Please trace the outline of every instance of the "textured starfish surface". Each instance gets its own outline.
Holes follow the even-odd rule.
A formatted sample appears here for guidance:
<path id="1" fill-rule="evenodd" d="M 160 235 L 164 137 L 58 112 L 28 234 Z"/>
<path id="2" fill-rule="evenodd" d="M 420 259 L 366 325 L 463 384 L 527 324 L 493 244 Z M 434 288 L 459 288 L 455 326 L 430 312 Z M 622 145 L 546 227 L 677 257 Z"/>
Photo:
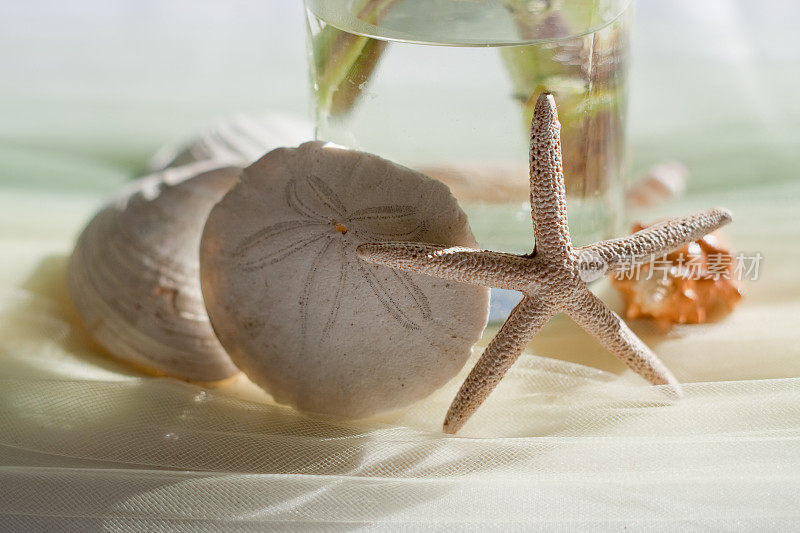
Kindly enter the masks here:
<path id="1" fill-rule="evenodd" d="M 670 384 L 675 395 L 681 395 L 680 384 L 657 356 L 628 328 L 624 321 L 591 292 L 586 284 L 612 270 L 624 270 L 681 247 L 731 221 L 731 215 L 726 209 L 713 209 L 659 223 L 627 237 L 603 241 L 579 249 L 572 246 L 568 225 L 560 139 L 560 125 L 553 95 L 544 92 L 537 101 L 531 127 L 530 168 L 531 201 L 535 246 L 532 254 L 518 255 L 459 247 L 446 247 L 414 243 L 390 242 L 361 244 L 357 251 L 361 258 L 372 263 L 461 282 L 520 291 L 524 296 L 485 350 L 461 387 L 448 411 L 443 426 L 445 432 L 456 433 L 493 390 L 533 337 L 554 314 L 565 313 L 638 374 L 653 384 Z"/>

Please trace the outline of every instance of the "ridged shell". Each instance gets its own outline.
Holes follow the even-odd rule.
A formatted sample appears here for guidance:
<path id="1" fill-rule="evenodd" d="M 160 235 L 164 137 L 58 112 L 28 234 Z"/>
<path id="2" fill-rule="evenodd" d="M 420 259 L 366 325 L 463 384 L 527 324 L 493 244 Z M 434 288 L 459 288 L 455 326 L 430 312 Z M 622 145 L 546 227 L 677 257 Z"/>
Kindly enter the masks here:
<path id="1" fill-rule="evenodd" d="M 269 151 L 282 146 L 294 146 L 314 138 L 313 124 L 303 118 L 279 113 L 269 113 L 255 116 L 239 115 L 203 130 L 196 137 L 180 147 L 165 147 L 156 154 L 151 161 L 150 166 L 155 172 L 166 168 L 184 165 L 199 161 L 212 160 L 221 165 L 247 166 Z"/>
<path id="2" fill-rule="evenodd" d="M 68 266 L 67 282 L 74 305 L 96 341 L 115 357 L 150 372 L 195 381 L 218 381 L 235 375 L 238 371 L 214 335 L 203 303 L 200 289 L 198 248 L 203 225 L 210 209 L 236 181 L 242 169 L 236 167 L 218 168 L 218 163 L 203 162 L 171 169 L 133 181 L 117 198 L 98 212 L 80 235 Z"/>
<path id="3" fill-rule="evenodd" d="M 297 147 L 276 149 L 245 170 L 239 183 L 211 210 L 201 241 L 201 284 L 209 315 L 220 340 L 240 369 L 278 401 L 306 411 L 349 417 L 363 417 L 399 408 L 425 397 L 454 377 L 466 362 L 487 321 L 489 292 L 486 288 L 403 272 L 363 262 L 354 249 L 365 241 L 408 241 L 452 245 L 476 246 L 466 216 L 444 184 L 373 155 L 310 142 Z"/>

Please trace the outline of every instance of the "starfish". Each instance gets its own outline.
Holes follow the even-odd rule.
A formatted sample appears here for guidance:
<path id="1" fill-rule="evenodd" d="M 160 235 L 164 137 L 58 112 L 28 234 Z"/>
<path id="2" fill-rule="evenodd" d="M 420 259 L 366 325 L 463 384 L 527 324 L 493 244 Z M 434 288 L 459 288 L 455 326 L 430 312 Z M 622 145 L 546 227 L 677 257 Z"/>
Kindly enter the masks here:
<path id="1" fill-rule="evenodd" d="M 712 209 L 659 223 L 626 237 L 598 242 L 581 248 L 574 248 L 569 235 L 558 116 L 554 98 L 550 93 L 542 93 L 536 104 L 531 127 L 530 162 L 530 196 L 535 246 L 532 254 L 520 255 L 458 247 L 449 247 L 408 242 L 364 243 L 356 250 L 361 259 L 396 269 L 467 283 L 515 290 L 523 293 L 523 297 L 483 353 L 456 395 L 445 417 L 443 428 L 446 433 L 456 433 L 489 395 L 537 332 L 557 313 L 565 313 L 634 371 L 654 385 L 669 384 L 675 397 L 682 394 L 678 381 L 659 358 L 630 330 L 624 321 L 589 290 L 587 283 L 612 271 L 622 271 L 679 248 L 730 222 L 732 214 L 724 208 Z"/>

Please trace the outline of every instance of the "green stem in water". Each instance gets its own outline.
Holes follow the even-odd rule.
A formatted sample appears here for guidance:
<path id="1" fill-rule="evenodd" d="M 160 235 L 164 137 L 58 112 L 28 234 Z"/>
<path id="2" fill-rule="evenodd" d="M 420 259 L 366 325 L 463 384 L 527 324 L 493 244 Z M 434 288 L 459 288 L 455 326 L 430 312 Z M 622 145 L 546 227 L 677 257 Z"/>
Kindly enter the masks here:
<path id="1" fill-rule="evenodd" d="M 386 42 L 344 32 L 335 27 L 328 25 L 313 39 L 312 44 L 314 49 L 317 104 L 319 111 L 335 116 L 349 112 L 352 108 L 372 74 L 386 46 Z M 356 15 L 358 19 L 371 24 L 377 24 L 396 0 L 361 0 L 363 4 Z"/>
<path id="2" fill-rule="evenodd" d="M 623 68 L 617 68 L 625 59 L 624 30 L 608 28 L 590 35 L 568 38 L 576 27 L 590 27 L 597 16 L 596 10 L 572 7 L 580 2 L 563 3 L 558 0 L 507 0 L 506 4 L 522 40 L 541 41 L 534 44 L 502 48 L 500 54 L 511 80 L 515 98 L 522 106 L 524 127 L 527 134 L 537 97 L 544 89 L 553 93 L 558 101 L 567 192 L 582 197 L 589 197 L 605 191 L 610 177 L 616 173 L 621 160 L 624 109 L 620 107 L 624 100 L 626 88 Z"/>

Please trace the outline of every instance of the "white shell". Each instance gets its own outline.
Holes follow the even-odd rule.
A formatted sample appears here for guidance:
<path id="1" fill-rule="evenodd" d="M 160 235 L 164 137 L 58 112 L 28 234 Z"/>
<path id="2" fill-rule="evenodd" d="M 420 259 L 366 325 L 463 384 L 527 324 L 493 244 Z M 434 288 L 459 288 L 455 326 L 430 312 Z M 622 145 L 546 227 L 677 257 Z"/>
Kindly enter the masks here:
<path id="1" fill-rule="evenodd" d="M 314 128 L 311 122 L 300 117 L 278 113 L 269 113 L 255 116 L 239 115 L 200 132 L 198 136 L 185 145 L 178 147 L 171 146 L 161 149 L 152 159 L 149 166 L 153 171 L 189 164 L 196 161 L 213 160 L 220 165 L 247 166 L 269 151 L 282 146 L 294 146 L 312 139 L 314 135 Z"/>
<path id="2" fill-rule="evenodd" d="M 201 284 L 207 308 L 216 333 L 239 368 L 280 402 L 307 411 L 349 417 L 364 417 L 405 406 L 426 396 L 453 378 L 466 362 L 487 321 L 489 292 L 486 288 L 404 273 L 361 261 L 354 252 L 357 245 L 367 241 L 401 240 L 455 245 L 476 246 L 465 216 L 446 186 L 419 173 L 373 155 L 313 142 L 294 148 L 280 148 L 268 154 L 244 171 L 240 181 L 210 213 L 201 242 Z"/>
<path id="3" fill-rule="evenodd" d="M 520 198 L 525 198 L 530 194 L 529 177 L 529 169 L 524 165 L 481 162 L 482 161 L 457 161 L 422 167 L 418 169 L 422 173 L 445 183 L 459 201 L 466 202 L 491 203 L 510 203 L 517 204 Z"/>
<path id="4" fill-rule="evenodd" d="M 219 168 L 216 163 L 203 162 L 175 168 L 134 181 L 125 190 L 122 195 L 98 212 L 81 234 L 68 266 L 67 283 L 75 306 L 95 340 L 114 356 L 147 371 L 195 381 L 218 381 L 234 375 L 239 372 L 214 336 L 203 303 L 200 289 L 198 248 L 204 222 L 210 209 L 236 181 L 242 169 L 233 167 Z"/>
<path id="5" fill-rule="evenodd" d="M 634 182 L 628 190 L 626 196 L 627 204 L 633 207 L 650 207 L 681 196 L 685 192 L 690 173 L 688 167 L 680 161 L 665 161 L 651 167 L 647 173 Z"/>

